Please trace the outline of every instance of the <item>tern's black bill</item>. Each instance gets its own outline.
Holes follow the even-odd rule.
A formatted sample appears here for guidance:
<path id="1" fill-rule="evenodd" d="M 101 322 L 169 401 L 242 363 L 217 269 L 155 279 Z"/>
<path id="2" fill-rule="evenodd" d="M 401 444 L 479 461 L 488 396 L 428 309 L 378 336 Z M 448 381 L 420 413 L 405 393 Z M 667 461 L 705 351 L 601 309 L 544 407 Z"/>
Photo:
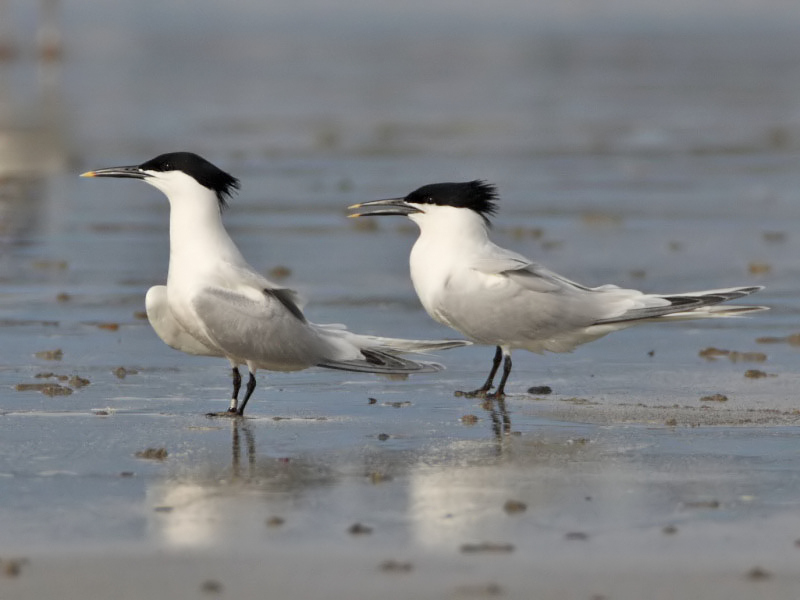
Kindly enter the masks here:
<path id="1" fill-rule="evenodd" d="M 349 209 L 360 209 L 364 208 L 368 209 L 367 211 L 354 213 L 348 216 L 351 218 L 366 216 L 372 216 L 395 215 L 407 216 L 416 213 L 424 212 L 406 202 L 404 198 L 389 198 L 361 203 L 350 206 Z"/>
<path id="2" fill-rule="evenodd" d="M 122 167 L 115 167 L 107 168 L 91 171 L 81 174 L 81 177 L 109 177 L 124 178 L 145 179 L 149 175 L 138 166 L 124 166 Z"/>

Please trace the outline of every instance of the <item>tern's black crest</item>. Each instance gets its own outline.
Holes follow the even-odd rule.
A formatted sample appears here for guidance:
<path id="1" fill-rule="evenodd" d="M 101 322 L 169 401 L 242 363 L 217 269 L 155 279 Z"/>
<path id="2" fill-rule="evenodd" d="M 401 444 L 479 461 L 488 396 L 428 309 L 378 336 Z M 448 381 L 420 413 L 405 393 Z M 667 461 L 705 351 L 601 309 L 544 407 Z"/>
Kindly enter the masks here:
<path id="1" fill-rule="evenodd" d="M 480 180 L 475 180 L 469 182 L 451 183 L 453 182 L 431 184 L 422 187 L 409 194 L 405 199 L 406 202 L 420 204 L 432 204 L 470 209 L 481 215 L 488 224 L 490 216 L 497 212 L 497 203 L 498 197 L 495 186 Z"/>
<path id="2" fill-rule="evenodd" d="M 227 200 L 239 187 L 239 180 L 228 174 L 197 154 L 186 152 L 175 152 L 160 155 L 140 165 L 140 169 L 163 172 L 172 171 L 181 171 L 192 177 L 203 186 L 216 192 L 221 211 L 227 206 Z"/>

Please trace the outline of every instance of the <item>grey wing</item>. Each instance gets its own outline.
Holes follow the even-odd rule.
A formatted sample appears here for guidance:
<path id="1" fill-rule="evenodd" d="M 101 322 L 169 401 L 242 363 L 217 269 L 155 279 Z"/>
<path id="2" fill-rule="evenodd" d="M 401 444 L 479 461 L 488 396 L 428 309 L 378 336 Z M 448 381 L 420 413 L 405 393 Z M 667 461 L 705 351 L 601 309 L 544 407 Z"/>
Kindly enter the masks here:
<path id="1" fill-rule="evenodd" d="M 232 265 L 228 268 L 235 274 L 234 281 L 240 282 L 252 287 L 272 294 L 282 302 L 285 302 L 285 306 L 294 313 L 302 315 L 302 310 L 305 305 L 305 299 L 296 291 L 279 285 L 271 281 L 262 275 L 248 268 Z"/>
<path id="2" fill-rule="evenodd" d="M 565 278 L 528 259 L 522 255 L 499 247 L 495 245 L 488 254 L 474 261 L 473 268 L 485 274 L 494 274 L 506 276 L 522 287 L 534 292 L 551 293 L 562 291 L 573 290 L 589 291 L 589 288 Z"/>
<path id="3" fill-rule="evenodd" d="M 246 293 L 223 288 L 209 287 L 195 295 L 192 304 L 198 319 L 202 322 L 205 333 L 227 355 L 260 364 L 265 368 L 277 370 L 303 368 L 318 363 L 326 352 L 325 344 L 313 328 L 309 326 L 302 312 L 295 302 L 290 290 L 280 289 L 251 289 Z"/>
<path id="4" fill-rule="evenodd" d="M 500 332 L 509 339 L 521 338 L 532 342 L 529 346 L 521 346 L 532 349 L 537 345 L 533 342 L 541 341 L 540 347 L 558 351 L 575 346 L 570 342 L 557 342 L 571 332 L 580 331 L 602 319 L 616 316 L 624 311 L 631 295 L 642 295 L 638 291 L 626 290 L 610 285 L 599 288 L 590 288 L 570 280 L 516 253 L 495 246 L 472 266 L 476 270 L 506 278 L 510 285 L 496 297 L 495 301 L 505 306 L 499 317 L 485 317 L 494 332 Z"/>

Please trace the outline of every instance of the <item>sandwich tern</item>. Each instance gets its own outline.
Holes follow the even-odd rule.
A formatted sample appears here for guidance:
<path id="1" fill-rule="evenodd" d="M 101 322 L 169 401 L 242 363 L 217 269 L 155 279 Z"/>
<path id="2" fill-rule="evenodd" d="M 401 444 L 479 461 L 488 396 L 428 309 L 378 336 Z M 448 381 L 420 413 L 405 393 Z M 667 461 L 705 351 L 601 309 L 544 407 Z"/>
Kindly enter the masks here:
<path id="1" fill-rule="evenodd" d="M 491 370 L 484 384 L 474 391 L 459 393 L 469 396 L 503 397 L 512 366 L 511 355 L 516 348 L 536 352 L 567 352 L 607 334 L 643 322 L 732 316 L 767 309 L 759 306 L 716 306 L 721 303 L 751 294 L 763 288 L 752 286 L 673 294 L 650 294 L 611 285 L 590 288 L 565 278 L 515 252 L 499 247 L 489 239 L 490 218 L 497 210 L 498 197 L 495 187 L 481 180 L 467 182 L 430 184 L 417 189 L 403 198 L 391 198 L 352 205 L 349 209 L 366 209 L 349 217 L 393 215 L 405 215 L 419 226 L 420 233 L 410 253 L 411 279 L 421 303 L 433 319 L 458 331 L 477 344 L 496 346 Z M 488 393 L 502 361 L 503 373 L 495 393 Z"/>
<path id="2" fill-rule="evenodd" d="M 303 302 L 294 291 L 271 282 L 248 264 L 224 228 L 221 215 L 229 197 L 239 188 L 239 181 L 200 156 L 185 151 L 160 155 L 139 165 L 105 168 L 83 173 L 82 177 L 110 177 L 140 179 L 166 194 L 170 207 L 170 253 L 167 284 L 150 288 L 146 295 L 146 309 L 149 321 L 158 336 L 171 347 L 189 354 L 227 358 L 232 368 L 233 390 L 229 410 L 215 415 L 242 415 L 256 385 L 255 373 L 259 369 L 275 371 L 295 371 L 314 366 L 350 371 L 383 374 L 431 373 L 442 369 L 439 364 L 414 361 L 398 356 L 403 353 L 446 349 L 469 344 L 466 340 L 438 341 L 396 339 L 354 334 L 339 325 L 319 325 L 307 320 L 302 309 Z M 241 404 L 238 397 L 242 381 L 238 365 L 246 365 L 249 370 L 249 379 Z"/>

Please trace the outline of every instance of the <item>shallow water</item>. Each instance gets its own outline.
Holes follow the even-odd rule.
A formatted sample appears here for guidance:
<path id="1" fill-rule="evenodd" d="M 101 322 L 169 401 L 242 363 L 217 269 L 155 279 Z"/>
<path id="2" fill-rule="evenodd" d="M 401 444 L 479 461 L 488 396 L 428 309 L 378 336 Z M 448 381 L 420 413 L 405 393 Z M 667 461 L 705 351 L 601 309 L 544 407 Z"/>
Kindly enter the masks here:
<path id="1" fill-rule="evenodd" d="M 789 597 L 797 579 L 798 498 L 796 371 L 798 345 L 762 341 L 798 333 L 798 193 L 800 42 L 792 30 L 798 11 L 776 2 L 753 21 L 744 3 L 721 23 L 708 17 L 714 2 L 679 5 L 670 20 L 652 6 L 631 13 L 615 3 L 594 21 L 577 2 L 531 9 L 511 3 L 458 13 L 411 5 L 405 13 L 347 4 L 337 16 L 318 6 L 206 5 L 192 13 L 147 2 L 134 9 L 77 2 L 62 8 L 63 59 L 37 65 L 32 36 L 13 35 L 18 53 L 0 64 L 0 439 L 0 561 L 26 557 L 19 577 L 0 577 L 4 598 L 103 595 L 112 587 L 143 598 L 168 588 L 173 597 L 196 597 L 209 577 L 230 594 L 246 594 L 268 581 L 286 597 L 381 594 L 400 597 L 528 597 L 532 588 L 543 597 L 692 597 L 752 597 L 754 586 L 773 597 Z M 495 239 L 586 285 L 611 283 L 665 293 L 754 283 L 767 287 L 752 300 L 772 309 L 749 318 L 638 327 L 605 338 L 567 355 L 516 354 L 505 407 L 452 396 L 453 389 L 478 387 L 490 365 L 491 348 L 466 348 L 438 354 L 447 371 L 402 382 L 332 371 L 262 375 L 244 423 L 210 420 L 202 414 L 226 406 L 230 378 L 225 361 L 184 356 L 162 345 L 141 315 L 145 291 L 165 279 L 168 253 L 166 200 L 155 190 L 132 182 L 78 179 L 89 168 L 135 163 L 178 148 L 197 151 L 242 179 L 242 188 L 224 219 L 250 262 L 265 273 L 288 267 L 284 283 L 304 293 L 312 321 L 346 323 L 353 331 L 411 337 L 452 337 L 423 313 L 408 279 L 407 258 L 416 230 L 402 219 L 366 224 L 345 219 L 347 204 L 402 194 L 431 181 L 483 178 L 498 184 L 502 199 L 494 230 Z M 709 347 L 765 354 L 763 363 L 704 358 L 698 352 Z M 51 397 L 16 385 L 55 382 L 73 393 Z M 32 35 L 34 17 L 18 6 L 9 13 Z M 163 461 L 136 457 L 148 448 L 166 448 Z M 64 571 L 81 574 L 80 583 L 60 588 Z M 528 395 L 531 385 L 550 385 L 552 396 Z M 526 504 L 522 512 L 505 512 L 508 499 Z M 84 388 L 57 376 L 88 378 Z M 49 361 L 36 353 L 57 350 L 61 358 Z M 726 403 L 699 400 L 724 393 Z M 107 575 L 86 568 L 87 556 Z M 355 523 L 372 532 L 349 533 Z M 744 377 L 753 368 L 768 376 Z"/>

